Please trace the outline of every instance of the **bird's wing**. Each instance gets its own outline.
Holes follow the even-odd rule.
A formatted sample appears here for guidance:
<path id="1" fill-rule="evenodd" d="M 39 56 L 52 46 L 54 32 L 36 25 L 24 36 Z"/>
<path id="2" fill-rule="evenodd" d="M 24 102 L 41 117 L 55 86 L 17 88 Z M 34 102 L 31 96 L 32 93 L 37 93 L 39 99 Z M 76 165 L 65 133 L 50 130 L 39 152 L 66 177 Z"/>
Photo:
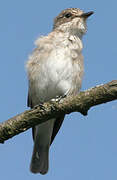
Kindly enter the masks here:
<path id="1" fill-rule="evenodd" d="M 52 138 L 51 136 L 51 141 L 50 145 L 51 145 L 53 141 L 59 130 L 63 122 L 65 115 L 58 117 L 55 122 L 53 129 Z"/>
<path id="2" fill-rule="evenodd" d="M 30 97 L 29 91 L 28 91 L 27 104 L 28 107 L 33 108 L 32 101 Z"/>
<path id="3" fill-rule="evenodd" d="M 28 91 L 27 104 L 28 107 L 33 108 L 32 101 L 31 97 L 30 96 L 29 91 Z M 35 131 L 35 127 L 36 126 L 32 127 L 32 135 L 34 141 L 34 138 L 35 134 L 34 136 Z"/>

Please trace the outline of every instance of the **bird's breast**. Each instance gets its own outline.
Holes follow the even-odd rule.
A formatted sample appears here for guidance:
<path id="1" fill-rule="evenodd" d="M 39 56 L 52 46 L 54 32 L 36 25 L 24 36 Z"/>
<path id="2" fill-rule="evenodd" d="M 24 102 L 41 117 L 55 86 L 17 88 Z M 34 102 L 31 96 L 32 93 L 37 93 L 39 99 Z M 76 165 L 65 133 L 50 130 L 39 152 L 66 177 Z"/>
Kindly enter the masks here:
<path id="1" fill-rule="evenodd" d="M 32 73 L 30 81 L 30 85 L 29 85 L 31 96 L 33 96 L 33 100 L 35 97 L 35 105 L 39 103 L 40 102 L 48 101 L 51 99 L 56 98 L 56 96 L 61 96 L 65 94 L 69 95 L 72 94 L 76 94 L 79 90 L 81 86 L 81 83 L 83 71 L 83 66 L 82 61 L 83 61 L 82 57 L 77 50 L 76 46 L 70 45 L 67 44 L 67 46 L 59 47 L 58 46 L 54 48 L 45 60 L 41 60 L 37 69 L 36 65 L 35 63 L 32 69 Z"/>

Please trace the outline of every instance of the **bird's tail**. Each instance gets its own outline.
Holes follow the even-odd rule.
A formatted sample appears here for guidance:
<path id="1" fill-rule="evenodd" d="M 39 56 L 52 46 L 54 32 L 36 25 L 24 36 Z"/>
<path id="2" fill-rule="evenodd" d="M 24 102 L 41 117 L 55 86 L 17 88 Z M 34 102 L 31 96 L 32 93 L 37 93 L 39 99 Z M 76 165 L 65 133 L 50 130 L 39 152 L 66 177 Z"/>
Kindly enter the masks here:
<path id="1" fill-rule="evenodd" d="M 46 174 L 48 172 L 49 162 L 49 150 L 53 128 L 55 120 L 53 119 L 50 120 L 35 127 L 34 134 L 34 146 L 32 158 L 31 162 L 30 169 L 32 173 L 37 173 Z"/>
<path id="2" fill-rule="evenodd" d="M 38 150 L 35 146 L 34 149 L 31 162 L 30 169 L 32 173 L 37 173 L 46 174 L 48 171 L 49 158 L 48 157 L 49 151 L 49 147 L 46 147 L 45 149 L 41 147 L 38 147 Z"/>

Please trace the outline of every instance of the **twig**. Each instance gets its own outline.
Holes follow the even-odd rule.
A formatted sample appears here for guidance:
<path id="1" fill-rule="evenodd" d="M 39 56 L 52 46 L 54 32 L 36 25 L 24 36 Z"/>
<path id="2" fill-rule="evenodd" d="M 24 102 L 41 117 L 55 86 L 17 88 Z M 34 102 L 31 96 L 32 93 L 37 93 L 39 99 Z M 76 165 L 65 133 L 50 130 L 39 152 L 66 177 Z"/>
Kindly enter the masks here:
<path id="1" fill-rule="evenodd" d="M 114 80 L 106 84 L 97 86 L 83 92 L 81 92 L 76 96 L 71 96 L 63 99 L 62 102 L 48 102 L 38 106 L 37 107 L 30 110 L 28 110 L 20 114 L 15 116 L 4 122 L 0 124 L 0 143 L 2 143 L 12 137 L 22 132 L 23 132 L 36 125 L 47 121 L 48 120 L 52 118 L 55 118 L 59 116 L 64 114 L 68 114 L 72 112 L 79 112 L 83 114 L 83 115 L 87 115 L 88 110 L 92 107 L 100 104 L 115 100 L 117 99 L 117 80 Z"/>

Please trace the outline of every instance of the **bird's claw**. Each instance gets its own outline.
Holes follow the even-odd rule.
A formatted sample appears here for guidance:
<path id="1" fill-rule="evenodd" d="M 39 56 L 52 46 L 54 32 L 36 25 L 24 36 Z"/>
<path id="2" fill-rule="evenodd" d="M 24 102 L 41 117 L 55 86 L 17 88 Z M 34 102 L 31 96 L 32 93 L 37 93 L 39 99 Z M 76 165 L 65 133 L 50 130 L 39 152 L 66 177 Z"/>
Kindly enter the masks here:
<path id="1" fill-rule="evenodd" d="M 39 104 L 34 106 L 34 109 L 38 109 L 36 108 L 41 107 L 39 108 L 44 110 L 45 109 L 43 105 L 43 103 L 41 103 Z"/>

